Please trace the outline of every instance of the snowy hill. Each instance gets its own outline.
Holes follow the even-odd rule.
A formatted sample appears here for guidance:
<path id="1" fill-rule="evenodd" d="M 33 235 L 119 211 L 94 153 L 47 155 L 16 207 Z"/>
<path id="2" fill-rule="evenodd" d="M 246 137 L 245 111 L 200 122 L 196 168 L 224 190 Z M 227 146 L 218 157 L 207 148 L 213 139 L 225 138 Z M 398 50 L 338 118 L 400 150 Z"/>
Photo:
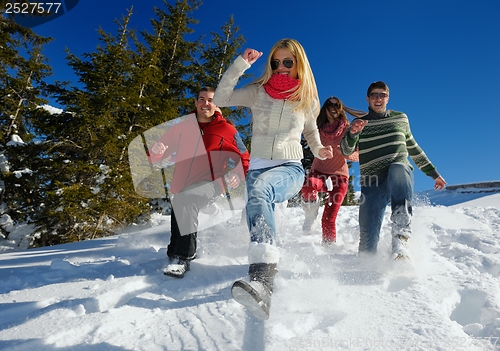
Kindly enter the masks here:
<path id="1" fill-rule="evenodd" d="M 498 280 L 500 273 L 500 193 L 462 193 L 457 191 L 431 192 L 421 194 L 414 209 L 413 236 L 409 241 L 414 266 L 389 261 L 389 229 L 387 212 L 377 257 L 371 259 L 357 257 L 358 226 L 357 207 L 342 207 L 338 219 L 338 244 L 334 247 L 322 247 L 319 227 L 312 236 L 303 236 L 299 231 L 304 216 L 300 208 L 287 208 L 279 216 L 281 259 L 276 280 L 270 319 L 266 322 L 258 321 L 231 299 L 230 288 L 232 282 L 247 275 L 247 231 L 238 218 L 232 218 L 229 222 L 208 228 L 199 234 L 199 255 L 184 279 L 167 278 L 160 272 L 165 263 L 170 224 L 168 215 L 155 217 L 147 227 L 133 227 L 114 237 L 32 250 L 14 250 L 7 242 L 0 250 L 0 350 L 268 350 L 494 350 L 500 347 L 500 291 Z"/>

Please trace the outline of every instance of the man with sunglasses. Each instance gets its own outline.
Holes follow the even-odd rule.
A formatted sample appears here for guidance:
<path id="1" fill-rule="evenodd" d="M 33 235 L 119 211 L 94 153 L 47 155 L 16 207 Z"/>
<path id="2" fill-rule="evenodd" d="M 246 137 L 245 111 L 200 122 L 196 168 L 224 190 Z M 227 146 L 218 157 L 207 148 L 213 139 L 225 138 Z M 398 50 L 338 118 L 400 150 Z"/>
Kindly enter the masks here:
<path id="1" fill-rule="evenodd" d="M 406 245 L 411 235 L 412 202 L 414 181 L 413 168 L 408 159 L 409 155 L 420 170 L 435 180 L 435 189 L 440 190 L 447 184 L 412 136 L 407 115 L 401 112 L 386 109 L 389 98 L 389 88 L 384 82 L 379 81 L 371 84 L 368 89 L 366 99 L 369 105 L 369 113 L 365 116 L 352 122 L 348 132 L 344 136 L 340 145 L 343 155 L 350 155 L 359 147 L 359 155 L 361 195 L 359 213 L 360 236 L 359 253 L 376 253 L 382 223 L 387 204 L 391 203 L 392 241 L 392 256 L 394 260 L 410 258 Z"/>

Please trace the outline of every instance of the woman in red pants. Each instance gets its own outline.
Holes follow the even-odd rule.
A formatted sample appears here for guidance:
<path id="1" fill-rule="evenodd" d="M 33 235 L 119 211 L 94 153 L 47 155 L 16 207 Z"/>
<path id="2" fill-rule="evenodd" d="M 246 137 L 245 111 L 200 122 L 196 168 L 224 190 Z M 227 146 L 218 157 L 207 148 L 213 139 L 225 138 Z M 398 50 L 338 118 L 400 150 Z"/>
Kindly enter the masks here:
<path id="1" fill-rule="evenodd" d="M 346 107 L 337 97 L 330 97 L 324 103 L 317 118 L 317 125 L 320 132 L 321 141 L 324 146 L 333 145 L 333 158 L 322 160 L 315 158 L 307 175 L 301 191 L 302 197 L 302 207 L 305 213 L 305 219 L 302 230 L 306 234 L 312 234 L 317 224 L 317 218 L 320 205 L 319 193 L 325 192 L 327 196 L 324 203 L 324 210 L 322 218 L 322 243 L 329 244 L 336 242 L 336 220 L 338 212 L 348 190 L 348 168 L 346 157 L 342 155 L 339 149 L 340 142 L 350 123 L 347 118 L 346 112 L 355 117 L 361 117 L 367 113 Z M 358 154 L 356 152 L 347 158 L 352 161 L 358 161 Z"/>

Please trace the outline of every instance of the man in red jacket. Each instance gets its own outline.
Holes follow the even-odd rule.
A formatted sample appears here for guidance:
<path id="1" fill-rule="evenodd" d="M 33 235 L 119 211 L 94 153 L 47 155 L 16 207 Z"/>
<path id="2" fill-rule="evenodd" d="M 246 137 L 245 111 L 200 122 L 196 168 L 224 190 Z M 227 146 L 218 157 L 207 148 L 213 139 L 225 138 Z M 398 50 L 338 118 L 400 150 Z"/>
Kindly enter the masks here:
<path id="1" fill-rule="evenodd" d="M 169 190 L 173 196 L 171 200 L 172 204 L 171 221 L 171 239 L 167 251 L 170 263 L 164 270 L 164 274 L 180 278 L 190 269 L 190 261 L 196 257 L 198 218 L 198 211 L 205 207 L 215 198 L 225 192 L 225 181 L 230 188 L 236 188 L 244 178 L 249 166 L 249 154 L 240 137 L 235 127 L 224 118 L 216 105 L 212 102 L 215 90 L 209 87 L 201 88 L 195 101 L 196 110 L 192 113 L 179 119 L 181 121 L 170 127 L 158 141 L 150 149 L 149 156 L 152 163 L 156 163 L 166 159 L 175 159 L 175 166 Z M 236 164 L 242 164 L 226 175 L 226 168 L 231 160 Z"/>

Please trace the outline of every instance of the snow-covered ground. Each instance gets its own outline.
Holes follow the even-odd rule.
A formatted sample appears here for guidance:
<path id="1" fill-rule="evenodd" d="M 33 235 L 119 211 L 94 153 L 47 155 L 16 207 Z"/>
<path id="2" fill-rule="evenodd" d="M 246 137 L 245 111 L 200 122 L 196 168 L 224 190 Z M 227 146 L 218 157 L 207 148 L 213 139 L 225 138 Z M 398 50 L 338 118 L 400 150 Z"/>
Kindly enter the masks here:
<path id="1" fill-rule="evenodd" d="M 413 231 L 410 246 L 413 264 L 391 262 L 389 254 L 389 228 L 387 211 L 378 254 L 371 258 L 357 257 L 358 226 L 357 207 L 342 207 L 338 219 L 338 244 L 332 248 L 320 245 L 320 228 L 311 236 L 300 235 L 304 212 L 299 208 L 287 208 L 279 216 L 281 259 L 276 280 L 270 319 L 264 322 L 257 320 L 231 299 L 230 288 L 233 281 L 247 276 L 247 230 L 238 217 L 199 232 L 199 255 L 183 280 L 163 276 L 170 227 L 169 216 L 157 216 L 145 227 L 132 227 L 114 237 L 30 250 L 15 250 L 9 242 L 0 242 L 0 350 L 235 350 L 255 351 L 328 350 L 500 350 L 500 193 L 465 193 L 456 191 L 428 192 L 429 200 L 420 195 L 414 208 Z"/>

